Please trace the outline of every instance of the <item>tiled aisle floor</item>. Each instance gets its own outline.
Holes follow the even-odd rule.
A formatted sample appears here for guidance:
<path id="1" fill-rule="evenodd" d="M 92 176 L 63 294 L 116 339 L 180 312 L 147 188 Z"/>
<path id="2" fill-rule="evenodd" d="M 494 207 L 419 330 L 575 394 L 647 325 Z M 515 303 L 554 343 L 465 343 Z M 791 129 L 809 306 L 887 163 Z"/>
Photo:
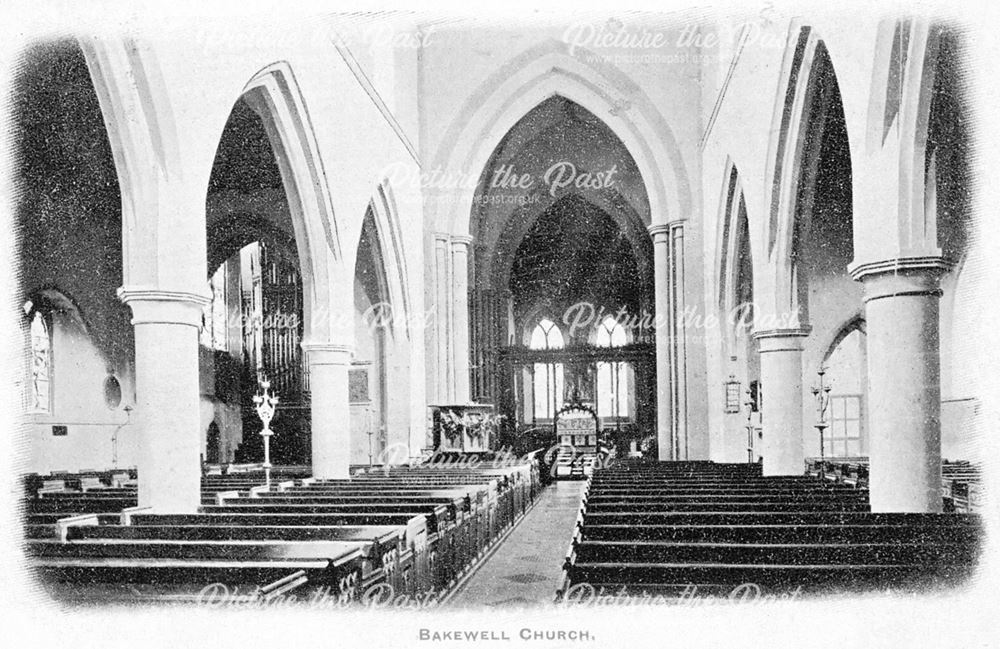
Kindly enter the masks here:
<path id="1" fill-rule="evenodd" d="M 546 605 L 553 603 L 562 575 L 562 567 L 574 532 L 584 481 L 565 481 L 552 484 L 542 494 L 538 502 L 500 547 L 472 577 L 468 583 L 448 603 L 449 608 Z"/>

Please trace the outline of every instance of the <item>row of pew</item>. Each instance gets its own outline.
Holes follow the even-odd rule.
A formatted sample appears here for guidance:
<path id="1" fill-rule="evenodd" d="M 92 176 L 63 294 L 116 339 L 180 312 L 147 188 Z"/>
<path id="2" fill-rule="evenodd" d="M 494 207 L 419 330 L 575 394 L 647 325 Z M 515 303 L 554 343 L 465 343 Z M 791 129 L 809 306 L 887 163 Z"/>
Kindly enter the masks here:
<path id="1" fill-rule="evenodd" d="M 983 499 L 981 466 L 965 461 L 954 461 L 944 460 L 941 467 L 942 477 L 941 491 L 944 512 L 975 513 L 980 512 Z M 839 458 L 835 460 L 822 460 L 818 458 L 807 458 L 806 463 L 806 473 L 831 482 L 867 489 L 869 477 L 868 458 L 860 457 L 854 458 Z"/>
<path id="2" fill-rule="evenodd" d="M 91 489 L 104 489 L 110 487 L 134 487 L 137 483 L 137 470 L 133 467 L 122 469 L 87 469 L 79 471 L 53 471 L 47 474 L 30 473 L 21 477 L 25 495 L 31 495 L 43 490 L 63 490 L 68 489 L 84 491 Z"/>
<path id="3" fill-rule="evenodd" d="M 383 604 L 404 597 L 442 598 L 530 507 L 540 488 L 537 465 L 492 468 L 395 467 L 335 481 L 286 476 L 265 486 L 262 473 L 248 472 L 203 475 L 201 508 L 193 514 L 160 513 L 138 507 L 135 487 L 73 488 L 50 484 L 26 498 L 26 548 L 29 561 L 44 587 L 59 601 L 75 604 L 115 603 L 142 604 L 178 603 L 239 604 L 293 600 L 341 606 L 358 603 Z"/>
<path id="4" fill-rule="evenodd" d="M 974 514 L 891 514 L 870 512 L 867 490 L 806 476 L 762 477 L 759 465 L 700 462 L 675 462 L 654 464 L 622 464 L 596 471 L 586 488 L 575 536 L 566 558 L 563 583 L 556 598 L 571 602 L 589 593 L 635 597 L 659 596 L 671 601 L 693 593 L 722 598 L 749 587 L 778 596 L 891 590 L 911 592 L 961 585 L 973 574 L 981 548 L 982 525 Z"/>

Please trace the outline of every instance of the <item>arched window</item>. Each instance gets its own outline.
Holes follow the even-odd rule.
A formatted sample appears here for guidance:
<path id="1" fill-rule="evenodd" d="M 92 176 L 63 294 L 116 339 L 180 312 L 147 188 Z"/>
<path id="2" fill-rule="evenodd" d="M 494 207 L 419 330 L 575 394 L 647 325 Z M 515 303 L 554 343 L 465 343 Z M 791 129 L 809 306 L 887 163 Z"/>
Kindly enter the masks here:
<path id="1" fill-rule="evenodd" d="M 533 368 L 533 376 L 532 387 L 533 391 L 534 415 L 536 419 L 551 419 L 563 404 L 564 374 L 564 368 L 562 363 L 534 363 Z M 533 330 L 529 344 L 530 349 L 541 350 L 560 349 L 564 347 L 564 338 L 558 327 L 550 319 L 542 319 Z"/>
<path id="2" fill-rule="evenodd" d="M 28 300 L 23 307 L 28 320 L 29 349 L 30 353 L 28 392 L 27 399 L 29 412 L 40 413 L 47 413 L 51 411 L 52 359 L 52 349 L 51 322 L 49 314 L 41 312 L 32 302 Z"/>
<path id="3" fill-rule="evenodd" d="M 212 301 L 203 308 L 203 325 L 201 333 L 201 343 L 204 347 L 215 350 L 228 351 L 228 315 L 229 309 L 227 292 L 228 274 L 228 262 L 224 262 L 215 272 L 209 282 L 209 288 L 212 295 Z"/>
<path id="4" fill-rule="evenodd" d="M 828 416 L 829 427 L 824 437 L 824 452 L 827 457 L 856 457 L 866 455 L 865 413 L 867 370 L 866 336 L 861 321 L 856 321 L 849 324 L 839 333 L 824 362 L 826 384 L 831 387 Z"/>
<path id="5" fill-rule="evenodd" d="M 624 329 L 613 317 L 607 316 L 599 327 L 597 334 L 597 345 L 607 347 L 620 347 L 626 344 L 626 337 Z"/>
<path id="6" fill-rule="evenodd" d="M 629 417 L 628 402 L 629 383 L 627 372 L 623 362 L 597 362 L 597 406 L 598 412 L 601 416 L 618 420 Z M 609 316 L 602 321 L 597 330 L 596 341 L 597 346 L 604 347 L 623 347 L 627 342 L 626 335 L 623 327 L 613 318 Z"/>

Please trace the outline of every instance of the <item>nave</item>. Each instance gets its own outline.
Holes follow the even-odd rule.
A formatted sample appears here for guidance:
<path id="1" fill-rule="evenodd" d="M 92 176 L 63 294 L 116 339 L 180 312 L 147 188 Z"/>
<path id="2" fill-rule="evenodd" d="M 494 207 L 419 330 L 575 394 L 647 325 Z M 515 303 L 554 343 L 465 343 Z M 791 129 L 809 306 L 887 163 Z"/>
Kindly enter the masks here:
<path id="1" fill-rule="evenodd" d="M 157 514 L 137 505 L 134 470 L 31 476 L 25 481 L 26 532 L 29 561 L 52 597 L 65 604 L 196 604 L 214 606 L 298 605 L 451 608 L 640 603 L 655 604 L 683 603 L 694 598 L 779 598 L 867 592 L 938 592 L 967 585 L 976 569 L 984 533 L 978 513 L 872 513 L 865 484 L 805 472 L 799 476 L 764 477 L 758 465 L 625 460 L 596 470 L 584 481 L 549 481 L 537 456 L 522 465 L 468 468 L 424 466 L 364 469 L 344 480 L 310 478 L 304 467 L 275 467 L 269 482 L 256 465 L 215 467 L 202 478 L 202 505 L 195 514 Z"/>
<path id="2" fill-rule="evenodd" d="M 975 129 L 964 31 L 944 19 L 859 14 L 848 20 L 824 15 L 787 16 L 746 27 L 731 17 L 635 16 L 590 27 L 659 34 L 672 45 L 641 61 L 599 44 L 568 44 L 566 23 L 522 31 L 518 26 L 411 16 L 386 27 L 392 35 L 435 34 L 415 48 L 371 47 L 366 15 L 254 24 L 232 40 L 233 25 L 191 24 L 189 40 L 145 26 L 132 35 L 76 33 L 24 43 L 11 77 L 15 191 L 10 220 L 18 238 L 11 329 L 23 344 L 10 393 L 22 398 L 14 476 L 22 477 L 26 562 L 55 601 L 71 605 L 422 605 L 451 608 L 570 604 L 593 596 L 669 602 L 696 595 L 724 597 L 744 583 L 773 596 L 958 591 L 980 570 L 990 416 L 982 379 L 989 374 L 979 305 L 987 294 L 974 169 Z M 673 36 L 721 31 L 733 37 L 689 46 Z M 775 47 L 746 42 L 757 28 Z"/>

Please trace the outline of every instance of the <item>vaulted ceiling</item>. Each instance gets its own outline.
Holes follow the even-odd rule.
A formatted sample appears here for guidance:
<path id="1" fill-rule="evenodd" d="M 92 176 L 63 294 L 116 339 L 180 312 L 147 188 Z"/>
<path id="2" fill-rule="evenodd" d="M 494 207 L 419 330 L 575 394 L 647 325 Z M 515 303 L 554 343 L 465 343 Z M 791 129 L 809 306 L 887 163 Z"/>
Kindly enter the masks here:
<path id="1" fill-rule="evenodd" d="M 614 309 L 625 306 L 633 313 L 637 313 L 643 301 L 643 284 L 638 271 L 632 244 L 624 235 L 617 223 L 604 211 L 576 195 L 569 195 L 554 204 L 537 219 L 521 241 L 514 256 L 509 287 L 515 299 L 515 309 L 522 312 L 544 303 L 558 313 L 581 300 Z"/>

